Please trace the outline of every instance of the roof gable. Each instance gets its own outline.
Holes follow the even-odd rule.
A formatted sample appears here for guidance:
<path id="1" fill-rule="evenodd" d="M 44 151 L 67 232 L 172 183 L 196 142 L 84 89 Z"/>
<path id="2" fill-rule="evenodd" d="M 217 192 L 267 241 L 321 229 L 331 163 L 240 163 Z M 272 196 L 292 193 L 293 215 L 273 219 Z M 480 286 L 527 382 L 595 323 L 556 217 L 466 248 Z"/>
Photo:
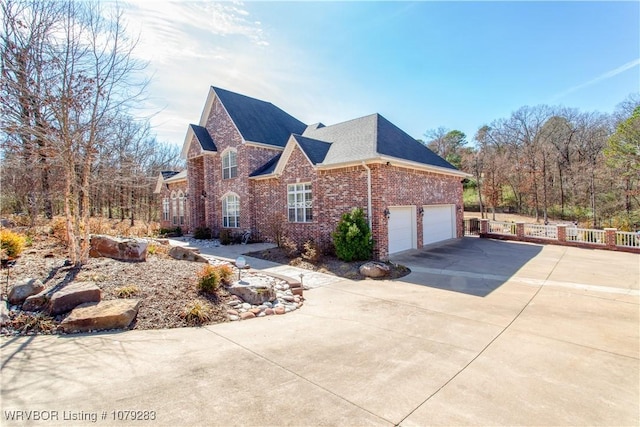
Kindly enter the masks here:
<path id="1" fill-rule="evenodd" d="M 378 113 L 334 125 L 317 128 L 308 127 L 302 136 L 332 143 L 322 164 L 327 165 L 366 160 L 383 156 L 387 156 L 427 165 L 456 170 L 454 166 L 414 139 Z"/>
<path id="2" fill-rule="evenodd" d="M 380 115 L 377 115 L 377 130 L 376 151 L 380 154 L 434 166 L 456 170 L 457 168 L 435 153 L 423 144 L 414 139 L 399 128 Z"/>
<path id="3" fill-rule="evenodd" d="M 198 142 L 200 146 L 201 150 L 200 155 L 203 152 L 208 152 L 213 153 L 217 152 L 217 148 L 211 136 L 208 131 L 205 127 L 193 124 L 190 124 L 187 130 L 181 153 L 181 158 L 187 158 L 190 147 L 191 141 L 195 138 Z"/>
<path id="4" fill-rule="evenodd" d="M 257 142 L 281 147 L 285 146 L 290 135 L 302 133 L 307 125 L 270 103 L 215 87 L 211 87 L 224 107 L 245 141 Z"/>
<path id="5" fill-rule="evenodd" d="M 190 124 L 190 128 L 191 128 L 196 138 L 204 151 L 212 151 L 214 152 L 218 150 L 209 132 L 205 127 L 193 124 Z"/>
<path id="6" fill-rule="evenodd" d="M 282 153 L 279 153 L 262 166 L 250 174 L 249 177 L 256 177 L 265 175 L 269 175 L 274 173 L 279 160 L 281 157 Z"/>
<path id="7" fill-rule="evenodd" d="M 311 163 L 315 165 L 323 162 L 332 144 L 327 142 L 305 137 L 298 135 L 292 135 Z"/>

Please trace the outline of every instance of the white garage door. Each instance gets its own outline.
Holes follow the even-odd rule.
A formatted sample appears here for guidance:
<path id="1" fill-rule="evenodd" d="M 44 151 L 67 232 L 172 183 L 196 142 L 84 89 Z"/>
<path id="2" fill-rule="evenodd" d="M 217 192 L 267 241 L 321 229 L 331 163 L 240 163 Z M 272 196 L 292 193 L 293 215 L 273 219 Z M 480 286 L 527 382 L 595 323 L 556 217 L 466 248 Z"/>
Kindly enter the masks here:
<path id="1" fill-rule="evenodd" d="M 455 237 L 455 226 L 454 205 L 433 205 L 429 206 L 424 206 L 423 225 L 423 244 L 426 245 L 445 240 L 450 239 Z"/>
<path id="2" fill-rule="evenodd" d="M 389 207 L 390 214 L 388 222 L 389 246 L 389 254 L 395 253 L 414 248 L 416 248 L 415 216 L 413 207 Z"/>

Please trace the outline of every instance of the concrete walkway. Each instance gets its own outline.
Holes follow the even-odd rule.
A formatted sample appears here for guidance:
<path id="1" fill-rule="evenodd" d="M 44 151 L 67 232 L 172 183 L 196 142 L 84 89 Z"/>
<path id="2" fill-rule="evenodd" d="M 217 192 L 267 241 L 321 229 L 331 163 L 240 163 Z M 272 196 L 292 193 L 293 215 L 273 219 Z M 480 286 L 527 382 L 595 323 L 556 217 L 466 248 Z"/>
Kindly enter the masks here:
<path id="1" fill-rule="evenodd" d="M 397 258 L 415 271 L 399 281 L 336 281 L 306 292 L 305 306 L 290 314 L 196 328 L 73 336 L 2 338 L 2 425 L 147 425 L 151 426 L 310 425 L 640 425 L 640 396 L 639 315 L 640 255 L 581 249 L 464 239 L 437 248 L 405 254 Z M 57 411 L 58 420 L 43 422 L 10 421 L 7 417 L 27 414 L 15 411 Z M 153 411 L 154 421 L 120 421 L 128 410 Z M 97 422 L 63 420 L 63 415 L 89 418 L 95 414 Z"/>

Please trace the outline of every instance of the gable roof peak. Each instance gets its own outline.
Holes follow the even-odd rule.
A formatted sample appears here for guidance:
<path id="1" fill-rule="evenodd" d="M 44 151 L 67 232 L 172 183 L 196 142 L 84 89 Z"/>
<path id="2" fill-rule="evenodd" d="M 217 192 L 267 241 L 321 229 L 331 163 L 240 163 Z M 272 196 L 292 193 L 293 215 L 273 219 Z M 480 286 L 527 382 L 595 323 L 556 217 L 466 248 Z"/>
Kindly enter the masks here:
<path id="1" fill-rule="evenodd" d="M 271 103 L 216 87 L 211 85 L 211 89 L 222 105 L 245 141 L 267 144 L 278 147 L 284 147 L 292 133 L 302 133 L 308 126 L 288 113 Z"/>

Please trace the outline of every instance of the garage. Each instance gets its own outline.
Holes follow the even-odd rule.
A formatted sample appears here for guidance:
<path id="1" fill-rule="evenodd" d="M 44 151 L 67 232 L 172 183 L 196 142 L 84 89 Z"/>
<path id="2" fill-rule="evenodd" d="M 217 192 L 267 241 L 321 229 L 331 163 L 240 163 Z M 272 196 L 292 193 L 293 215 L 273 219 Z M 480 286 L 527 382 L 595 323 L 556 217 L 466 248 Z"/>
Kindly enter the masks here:
<path id="1" fill-rule="evenodd" d="M 450 239 L 456 237 L 455 216 L 455 205 L 450 205 L 431 205 L 423 206 L 424 211 L 423 218 L 423 245 L 426 245 Z"/>
<path id="2" fill-rule="evenodd" d="M 415 214 L 415 210 L 413 206 L 403 206 L 401 207 L 390 207 L 389 211 L 388 228 L 389 254 L 395 253 L 415 248 L 417 247 L 416 241 L 417 239 Z"/>

